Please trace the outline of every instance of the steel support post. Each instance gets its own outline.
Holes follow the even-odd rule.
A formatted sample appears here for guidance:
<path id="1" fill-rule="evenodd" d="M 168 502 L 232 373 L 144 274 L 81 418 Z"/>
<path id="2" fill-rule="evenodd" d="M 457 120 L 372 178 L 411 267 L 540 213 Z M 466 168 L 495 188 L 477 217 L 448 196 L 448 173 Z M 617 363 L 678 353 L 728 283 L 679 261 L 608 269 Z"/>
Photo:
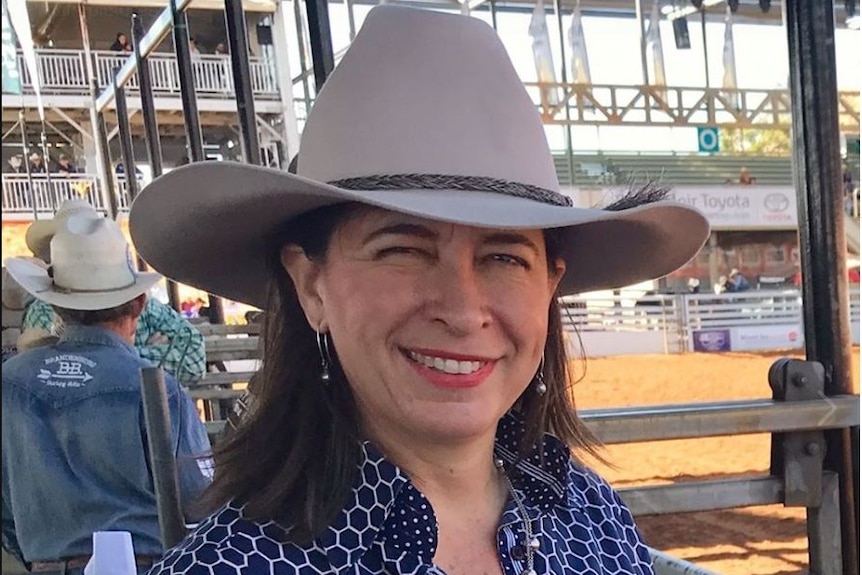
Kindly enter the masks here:
<path id="1" fill-rule="evenodd" d="M 132 26 L 133 46 L 140 91 L 141 106 L 148 156 L 153 178 L 161 176 L 163 172 L 162 156 L 154 100 L 152 90 L 152 83 L 148 61 L 141 51 L 141 42 L 145 35 L 143 24 L 140 17 L 136 12 L 132 14 Z M 176 311 L 180 311 L 180 299 L 178 285 L 173 280 L 166 280 L 167 292 L 170 305 Z M 137 177 L 134 173 L 126 173 L 126 179 Z"/>
<path id="2" fill-rule="evenodd" d="M 851 369 L 849 310 L 846 260 L 846 244 L 842 198 L 833 2 L 789 2 L 785 3 L 789 51 L 794 173 L 798 209 L 805 343 L 807 360 L 820 362 L 825 368 L 825 396 L 853 393 Z M 858 459 L 859 453 L 852 454 L 850 428 L 826 432 L 827 448 L 824 468 L 836 472 L 838 480 L 843 574 L 859 574 L 856 506 L 858 499 L 853 480 L 854 458 Z"/>
<path id="3" fill-rule="evenodd" d="M 115 188 L 115 182 L 113 173 L 111 167 L 112 165 L 107 128 L 103 112 L 96 112 L 96 118 L 95 135 L 98 143 L 97 148 L 100 152 L 103 169 L 103 177 L 105 182 L 103 196 L 107 201 L 105 206 L 109 217 L 115 221 L 119 213 L 118 200 Z"/>
<path id="4" fill-rule="evenodd" d="M 186 13 L 178 10 L 176 0 L 171 0 L 170 4 L 173 20 L 173 34 L 175 53 L 177 60 L 181 97 L 189 158 L 191 162 L 205 161 L 202 134 L 196 98 L 196 90 L 189 44 L 188 21 Z"/>
<path id="5" fill-rule="evenodd" d="M 117 84 L 116 78 L 119 71 L 118 66 L 114 71 L 114 92 L 118 126 L 118 133 L 123 161 L 128 203 L 130 207 L 139 192 L 137 177 L 134 177 L 136 169 L 131 131 L 125 89 Z M 137 262 L 138 270 L 147 270 L 147 264 L 138 253 Z"/>
<path id="6" fill-rule="evenodd" d="M 250 73 L 248 39 L 244 10 L 242 6 L 242 0 L 225 0 L 225 15 L 227 32 L 240 128 L 242 150 L 244 161 L 249 164 L 260 165 L 260 149 L 257 131 L 256 118 Z M 284 85 L 281 89 L 291 89 Z"/>
<path id="7" fill-rule="evenodd" d="M 148 445 L 162 544 L 166 550 L 179 543 L 185 535 L 185 525 L 182 512 L 176 459 L 174 455 L 170 416 L 164 374 L 160 367 L 141 368 L 141 392 Z"/>
<path id="8" fill-rule="evenodd" d="M 318 93 L 334 68 L 334 56 L 328 10 L 328 0 L 306 0 L 306 4 L 309 32 L 309 41 L 311 48 L 316 90 Z"/>
<path id="9" fill-rule="evenodd" d="M 203 145 L 202 133 L 196 99 L 195 77 L 193 71 L 189 42 L 188 21 L 186 13 L 178 9 L 176 0 L 171 0 L 170 5 L 173 22 L 173 34 L 175 51 L 177 62 L 187 144 L 188 157 L 190 162 L 200 162 L 206 160 Z M 219 297 L 208 293 L 209 307 L 209 322 L 223 324 L 224 320 L 223 302 Z"/>

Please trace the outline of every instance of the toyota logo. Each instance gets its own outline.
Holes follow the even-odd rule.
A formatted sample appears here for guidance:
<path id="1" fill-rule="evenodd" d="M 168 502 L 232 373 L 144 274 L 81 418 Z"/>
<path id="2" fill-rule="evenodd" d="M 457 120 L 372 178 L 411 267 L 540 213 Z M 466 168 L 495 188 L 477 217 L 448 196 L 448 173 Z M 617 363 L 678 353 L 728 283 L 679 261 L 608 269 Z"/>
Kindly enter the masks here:
<path id="1" fill-rule="evenodd" d="M 764 200 L 764 207 L 771 212 L 782 212 L 788 209 L 790 201 L 784 194 L 778 193 L 771 193 L 766 196 Z"/>

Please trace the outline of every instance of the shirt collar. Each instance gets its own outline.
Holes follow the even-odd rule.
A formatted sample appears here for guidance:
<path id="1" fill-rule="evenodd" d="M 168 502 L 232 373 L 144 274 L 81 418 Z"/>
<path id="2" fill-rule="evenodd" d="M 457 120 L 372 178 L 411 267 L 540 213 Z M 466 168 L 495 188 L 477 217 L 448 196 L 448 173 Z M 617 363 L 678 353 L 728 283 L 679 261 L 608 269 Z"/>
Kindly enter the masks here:
<path id="1" fill-rule="evenodd" d="M 135 347 L 114 332 L 101 326 L 88 326 L 75 324 L 65 326 L 60 337 L 60 343 L 79 343 L 118 347 L 134 355 L 139 355 Z"/>
<path id="2" fill-rule="evenodd" d="M 437 538 L 436 519 L 428 501 L 412 484 L 407 474 L 390 462 L 369 442 L 363 442 L 358 477 L 346 504 L 333 523 L 316 541 L 325 549 L 331 568 L 337 573 L 358 562 L 379 535 L 384 539 L 387 547 L 398 555 L 409 553 L 421 561 L 430 563 L 436 551 Z M 567 494 L 570 452 L 565 443 L 546 433 L 537 447 L 518 462 L 513 470 L 508 471 L 512 483 L 533 515 L 544 513 L 564 501 Z M 509 412 L 499 421 L 495 443 L 495 456 L 510 464 L 516 461 L 521 439 L 525 432 L 524 424 L 517 415 Z"/>

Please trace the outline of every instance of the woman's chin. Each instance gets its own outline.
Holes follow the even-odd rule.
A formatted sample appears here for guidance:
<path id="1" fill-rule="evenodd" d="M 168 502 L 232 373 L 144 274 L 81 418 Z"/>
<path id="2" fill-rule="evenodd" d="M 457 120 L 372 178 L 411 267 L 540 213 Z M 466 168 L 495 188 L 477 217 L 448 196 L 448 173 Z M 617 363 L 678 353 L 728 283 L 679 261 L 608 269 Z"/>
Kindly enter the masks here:
<path id="1" fill-rule="evenodd" d="M 476 438 L 480 438 L 490 433 L 496 433 L 497 423 L 504 413 L 490 409 L 487 403 L 483 405 L 469 403 L 465 404 L 427 406 L 413 414 L 411 428 L 432 441 L 443 441 L 460 442 Z"/>

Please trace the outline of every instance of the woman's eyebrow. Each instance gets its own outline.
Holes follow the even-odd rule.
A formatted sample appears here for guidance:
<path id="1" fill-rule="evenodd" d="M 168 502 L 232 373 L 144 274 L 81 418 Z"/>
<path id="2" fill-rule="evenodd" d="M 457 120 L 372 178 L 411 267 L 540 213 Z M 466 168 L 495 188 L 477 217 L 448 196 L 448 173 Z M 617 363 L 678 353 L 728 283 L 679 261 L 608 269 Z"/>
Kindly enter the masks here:
<path id="1" fill-rule="evenodd" d="M 499 232 L 487 235 L 483 240 L 483 244 L 506 245 L 520 245 L 526 247 L 532 251 L 537 255 L 540 255 L 541 251 L 536 243 L 523 234 L 511 232 Z"/>
<path id="2" fill-rule="evenodd" d="M 424 239 L 437 239 L 438 235 L 436 232 L 424 225 L 408 223 L 395 223 L 397 224 L 388 225 L 377 229 L 368 234 L 363 240 L 363 246 L 380 237 L 388 235 L 403 235 L 416 237 Z"/>

